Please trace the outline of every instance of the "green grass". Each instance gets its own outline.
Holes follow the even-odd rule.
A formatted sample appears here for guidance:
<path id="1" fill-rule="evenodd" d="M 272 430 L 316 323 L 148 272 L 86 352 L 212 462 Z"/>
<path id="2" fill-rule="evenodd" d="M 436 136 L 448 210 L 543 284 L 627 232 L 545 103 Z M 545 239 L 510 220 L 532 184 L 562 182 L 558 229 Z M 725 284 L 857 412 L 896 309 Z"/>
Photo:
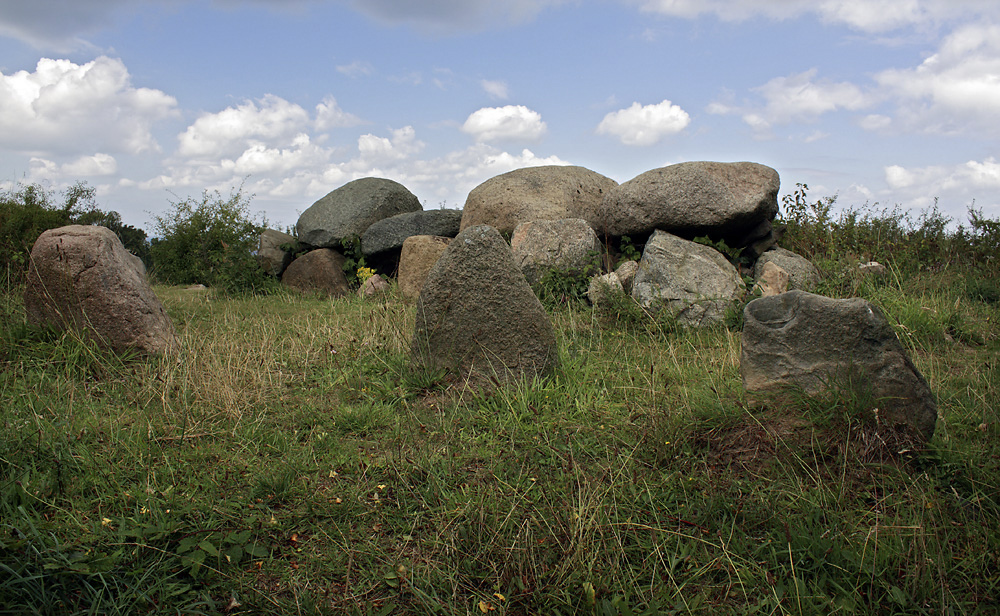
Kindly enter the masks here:
<path id="1" fill-rule="evenodd" d="M 553 310 L 562 365 L 554 377 L 488 393 L 472 391 L 447 375 L 412 373 L 407 364 L 415 311 L 394 297 L 369 303 L 353 298 L 331 301 L 284 295 L 248 299 L 157 287 L 183 341 L 180 355 L 147 362 L 109 356 L 79 336 L 28 328 L 15 289 L 3 294 L 0 362 L 0 613 L 79 614 L 171 613 L 410 614 L 992 614 L 1000 610 L 1000 444 L 997 304 L 965 293 L 967 286 L 894 270 L 883 281 L 840 279 L 827 267 L 827 285 L 838 294 L 858 293 L 881 305 L 939 399 L 941 419 L 929 448 L 901 453 L 871 447 L 869 431 L 843 420 L 861 402 L 844 393 L 800 401 L 778 412 L 747 407 L 739 376 L 739 333 L 726 330 L 683 331 L 626 306 L 598 314 L 573 303 Z"/>

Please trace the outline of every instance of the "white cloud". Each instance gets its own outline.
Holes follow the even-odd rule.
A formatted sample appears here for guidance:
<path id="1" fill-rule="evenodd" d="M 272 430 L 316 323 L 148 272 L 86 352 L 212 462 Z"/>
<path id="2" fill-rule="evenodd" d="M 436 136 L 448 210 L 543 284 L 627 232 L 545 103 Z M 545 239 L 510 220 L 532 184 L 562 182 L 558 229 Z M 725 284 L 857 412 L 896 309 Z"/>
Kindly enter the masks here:
<path id="1" fill-rule="evenodd" d="M 881 131 L 889 128 L 892 124 L 892 119 L 887 116 L 879 114 L 871 114 L 866 116 L 859 121 L 859 124 L 863 129 L 871 131 Z"/>
<path id="2" fill-rule="evenodd" d="M 358 117 L 344 111 L 339 106 L 335 98 L 331 96 L 327 96 L 323 100 L 316 108 L 315 128 L 320 131 L 325 131 L 333 128 L 354 126 L 364 122 Z"/>
<path id="3" fill-rule="evenodd" d="M 54 180 L 58 182 L 69 180 L 75 181 L 86 178 L 93 178 L 117 174 L 118 169 L 117 160 L 112 156 L 101 152 L 93 155 L 83 156 L 61 165 L 51 160 L 38 157 L 31 158 L 29 163 L 31 168 L 30 176 L 32 181 L 45 180 Z"/>
<path id="4" fill-rule="evenodd" d="M 689 114 L 669 100 L 665 100 L 660 103 L 642 106 L 636 101 L 630 107 L 609 113 L 604 117 L 596 129 L 598 133 L 617 137 L 626 145 L 648 146 L 657 143 L 667 136 L 681 132 L 691 123 Z"/>
<path id="5" fill-rule="evenodd" d="M 484 80 L 486 79 L 480 81 L 480 84 L 483 90 L 489 95 L 494 98 L 503 100 L 508 98 L 508 86 L 505 81 Z"/>
<path id="6" fill-rule="evenodd" d="M 876 81 L 888 96 L 892 97 L 899 105 L 899 118 L 906 127 L 915 131 L 940 134 L 965 134 L 1000 133 L 1000 25 L 973 24 L 962 27 L 944 39 L 938 51 L 915 68 L 886 70 L 875 76 Z"/>
<path id="7" fill-rule="evenodd" d="M 546 124 L 542 120 L 540 114 L 522 105 L 509 105 L 502 107 L 489 107 L 480 109 L 472 113 L 467 119 L 461 128 L 463 132 L 473 136 L 478 142 L 502 141 L 534 141 L 540 139 L 545 133 L 547 129 Z"/>
<path id="8" fill-rule="evenodd" d="M 971 160 L 962 164 L 952 165 L 938 165 L 908 168 L 897 165 L 887 166 L 884 170 L 886 184 L 889 189 L 884 196 L 888 200 L 914 208 L 925 208 L 933 204 L 935 198 L 940 198 L 942 209 L 949 215 L 960 218 L 965 208 L 975 201 L 976 207 L 982 207 L 988 216 L 993 217 L 1000 215 L 1000 160 L 990 157 L 982 161 Z"/>
<path id="9" fill-rule="evenodd" d="M 120 60 L 102 56 L 81 66 L 68 60 L 40 59 L 34 72 L 20 71 L 0 76 L 0 146 L 21 152 L 76 154 L 98 150 L 133 153 L 159 149 L 150 129 L 156 122 L 177 114 L 177 100 L 158 90 L 134 87 L 127 69 Z"/>
<path id="10" fill-rule="evenodd" d="M 634 4 L 638 4 L 643 10 L 673 17 L 690 18 L 708 14 L 725 21 L 742 21 L 756 17 L 776 19 L 792 19 L 807 14 L 814 14 L 827 23 L 842 24 L 863 32 L 883 32 L 908 27 L 924 28 L 938 25 L 960 17 L 1000 18 L 1000 4 L 992 0 L 629 0 Z"/>
<path id="11" fill-rule="evenodd" d="M 337 71 L 346 76 L 353 78 L 370 75 L 374 72 L 374 68 L 370 63 L 356 60 L 349 64 L 343 65 L 338 65 L 335 67 Z"/>

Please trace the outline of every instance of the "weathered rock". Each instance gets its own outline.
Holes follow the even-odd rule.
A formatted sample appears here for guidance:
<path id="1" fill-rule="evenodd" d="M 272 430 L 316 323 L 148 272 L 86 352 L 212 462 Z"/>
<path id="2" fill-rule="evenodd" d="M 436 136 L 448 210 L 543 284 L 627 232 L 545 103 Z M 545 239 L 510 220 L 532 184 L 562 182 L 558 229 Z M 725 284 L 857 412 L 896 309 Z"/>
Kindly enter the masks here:
<path id="1" fill-rule="evenodd" d="M 365 298 L 370 298 L 384 294 L 390 290 L 389 284 L 379 274 L 374 274 L 363 283 L 358 290 L 358 296 Z"/>
<path id="2" fill-rule="evenodd" d="M 928 384 L 910 360 L 883 314 L 876 306 L 861 298 L 838 300 L 794 290 L 787 293 L 750 302 L 744 310 L 745 323 L 742 335 L 741 373 L 750 404 L 755 404 L 790 387 L 810 395 L 820 393 L 832 386 L 866 388 L 877 406 L 873 411 L 881 425 L 904 429 L 925 440 L 932 438 L 937 417 L 937 406 Z"/>
<path id="3" fill-rule="evenodd" d="M 688 238 L 706 235 L 715 240 L 724 240 L 734 249 L 763 236 L 762 223 L 772 220 L 778 211 L 777 198 L 780 182 L 778 174 L 774 169 L 754 163 L 687 162 L 648 171 L 608 192 L 601 206 L 601 220 L 605 223 L 604 232 L 613 236 L 642 236 L 658 229 Z"/>
<path id="4" fill-rule="evenodd" d="M 417 304 L 416 326 L 411 349 L 414 363 L 418 368 L 447 369 L 478 383 L 505 382 L 551 374 L 558 360 L 554 327 L 514 261 L 509 246 L 494 228 L 483 225 L 465 229 L 452 242 L 431 271 L 424 285 Z"/>
<path id="5" fill-rule="evenodd" d="M 788 250 L 779 247 L 764 252 L 756 262 L 754 270 L 754 279 L 759 279 L 767 263 L 774 263 L 789 275 L 788 289 L 810 291 L 814 290 L 820 279 L 819 271 L 808 259 Z"/>
<path id="6" fill-rule="evenodd" d="M 342 240 L 355 235 L 359 237 L 375 222 L 401 213 L 421 211 L 421 206 L 417 197 L 400 184 L 392 180 L 377 178 L 363 178 L 343 185 L 317 201 L 299 217 L 296 228 L 300 243 L 317 248 L 321 247 L 340 248 Z"/>
<path id="7" fill-rule="evenodd" d="M 603 197 L 618 184 L 613 180 L 586 168 L 573 166 L 539 166 L 519 169 L 493 177 L 473 189 L 468 195 L 461 224 L 461 229 L 484 224 L 492 226 L 502 233 L 511 233 L 519 223 L 537 220 L 555 220 L 569 218 L 582 218 L 595 230 L 603 228 L 599 212 Z"/>
<path id="8" fill-rule="evenodd" d="M 325 297 L 338 297 L 346 295 L 350 292 L 349 284 L 343 269 L 345 259 L 342 255 L 331 249 L 324 248 L 311 251 L 300 256 L 296 259 L 285 269 L 281 282 L 285 286 L 293 290 L 305 293 L 316 293 Z"/>
<path id="9" fill-rule="evenodd" d="M 533 285 L 539 282 L 547 271 L 554 270 L 567 275 L 582 275 L 596 272 L 599 268 L 601 244 L 593 229 L 583 219 L 562 219 L 558 220 L 539 220 L 518 224 L 511 238 L 511 248 L 515 263 L 520 267 L 528 283 Z"/>
<path id="10" fill-rule="evenodd" d="M 380 220 L 372 224 L 361 237 L 362 252 L 368 257 L 390 251 L 400 250 L 405 240 L 409 237 L 419 235 L 454 237 L 459 233 L 462 216 L 462 210 L 440 209 L 404 213 Z"/>
<path id="11" fill-rule="evenodd" d="M 419 296 L 428 274 L 451 242 L 451 238 L 436 236 L 421 235 L 409 237 L 404 241 L 401 251 L 397 279 L 400 293 L 406 302 L 415 302 Z"/>
<path id="12" fill-rule="evenodd" d="M 769 261 L 760 268 L 760 272 L 755 281 L 754 289 L 760 292 L 762 298 L 780 294 L 788 291 L 790 279 L 789 274 L 783 269 L 773 262 Z"/>
<path id="13" fill-rule="evenodd" d="M 256 257 L 258 262 L 267 274 L 276 277 L 280 277 L 284 270 L 292 262 L 292 250 L 283 248 L 281 246 L 294 246 L 296 240 L 292 235 L 275 230 L 267 229 L 260 236 Z"/>
<path id="14" fill-rule="evenodd" d="M 875 261 L 859 264 L 858 269 L 861 274 L 865 276 L 883 277 L 887 271 L 885 266 Z"/>
<path id="15" fill-rule="evenodd" d="M 595 306 L 611 302 L 616 295 L 625 295 L 626 292 L 620 279 L 616 272 L 609 273 L 592 277 L 589 284 L 587 294 L 588 300 Z"/>
<path id="16" fill-rule="evenodd" d="M 144 354 L 159 354 L 177 348 L 178 341 L 172 321 L 136 263 L 137 259 L 127 251 L 113 232 L 104 227 L 72 225 L 46 231 L 39 236 L 32 249 L 24 300 L 28 321 L 33 324 L 78 329 L 91 335 L 100 345 L 119 353 L 131 350 Z"/>
<path id="17" fill-rule="evenodd" d="M 635 277 L 639 270 L 639 265 L 638 261 L 626 260 L 620 263 L 614 272 L 622 286 L 625 293 L 631 293 Z"/>
<path id="18" fill-rule="evenodd" d="M 683 239 L 662 231 L 656 231 L 646 244 L 632 288 L 632 295 L 644 308 L 668 309 L 682 326 L 702 327 L 723 321 L 727 308 L 745 292 L 745 286 L 735 267 L 720 253 L 713 248 Z"/>

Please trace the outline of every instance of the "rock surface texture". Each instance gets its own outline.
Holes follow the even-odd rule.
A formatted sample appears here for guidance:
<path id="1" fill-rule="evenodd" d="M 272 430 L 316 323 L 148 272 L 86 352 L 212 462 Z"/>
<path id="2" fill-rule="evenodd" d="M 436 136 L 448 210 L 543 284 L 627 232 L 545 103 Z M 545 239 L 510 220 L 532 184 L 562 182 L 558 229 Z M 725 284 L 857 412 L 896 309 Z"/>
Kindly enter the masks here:
<path id="1" fill-rule="evenodd" d="M 380 220 L 372 224 L 361 237 L 362 252 L 367 256 L 373 256 L 386 252 L 400 250 L 405 240 L 411 236 L 422 235 L 453 237 L 459 233 L 462 216 L 462 210 L 439 209 L 404 213 Z"/>
<path id="2" fill-rule="evenodd" d="M 178 342 L 173 323 L 147 281 L 141 263 L 125 249 L 116 235 L 105 227 L 73 225 L 46 231 L 39 236 L 32 249 L 24 300 L 28 321 L 33 324 L 79 329 L 88 333 L 101 345 L 116 352 L 135 351 L 144 354 L 159 354 L 177 348 Z"/>
<path id="3" fill-rule="evenodd" d="M 518 169 L 489 179 L 472 190 L 466 200 L 461 226 L 462 230 L 477 225 L 489 225 L 506 234 L 512 233 L 519 223 L 537 220 L 555 220 L 569 218 L 579 218 L 587 221 L 595 230 L 604 228 L 599 213 L 604 196 L 617 185 L 615 181 L 586 168 L 573 166 L 543 166 Z"/>
<path id="4" fill-rule="evenodd" d="M 770 222 L 778 212 L 777 195 L 781 181 L 775 169 L 754 163 L 687 162 L 648 171 L 608 192 L 601 206 L 600 219 L 605 225 L 602 230 L 610 236 L 643 236 L 657 229 L 689 238 L 706 235 L 715 240 L 723 239 L 732 247 L 742 247 L 770 233 Z"/>
<path id="5" fill-rule="evenodd" d="M 646 244 L 632 287 L 632 295 L 643 307 L 669 310 L 681 325 L 689 327 L 702 327 L 723 321 L 727 308 L 745 292 L 745 286 L 738 272 L 721 253 L 710 247 L 683 239 L 662 231 L 656 231 Z"/>
<path id="6" fill-rule="evenodd" d="M 293 290 L 305 293 L 316 293 L 328 297 L 338 297 L 346 295 L 351 291 L 343 267 L 345 257 L 333 250 L 324 248 L 311 251 L 295 259 L 287 268 L 282 277 L 281 284 Z"/>
<path id="7" fill-rule="evenodd" d="M 359 237 L 375 222 L 399 214 L 422 210 L 418 198 L 402 185 L 392 180 L 377 178 L 363 178 L 348 183 L 333 191 L 314 203 L 299 217 L 296 228 L 299 240 L 302 244 L 315 248 L 325 247 L 339 249 L 342 240 L 355 235 Z"/>
<path id="8" fill-rule="evenodd" d="M 260 235 L 256 259 L 267 274 L 276 277 L 280 277 L 284 270 L 292 261 L 292 251 L 282 249 L 281 245 L 293 245 L 297 242 L 293 236 L 279 231 L 267 229 Z"/>
<path id="9" fill-rule="evenodd" d="M 523 223 L 516 227 L 511 238 L 511 247 L 514 259 L 522 271 L 529 284 L 533 285 L 539 282 L 549 270 L 554 270 L 570 276 L 596 272 L 599 266 L 601 244 L 596 234 L 584 219 L 561 219 L 559 220 L 539 220 Z"/>
<path id="10" fill-rule="evenodd" d="M 437 236 L 421 235 L 408 238 L 404 241 L 401 252 L 397 279 L 400 293 L 406 302 L 416 302 L 421 292 L 424 283 L 430 271 L 451 242 L 451 238 Z"/>
<path id="11" fill-rule="evenodd" d="M 904 430 L 926 441 L 932 437 L 937 417 L 937 406 L 928 384 L 906 354 L 887 320 L 877 307 L 861 298 L 838 300 L 795 290 L 784 294 L 752 301 L 744 308 L 745 323 L 742 335 L 741 368 L 743 383 L 752 405 L 766 399 L 766 394 L 778 393 L 789 387 L 799 389 L 808 394 L 817 394 L 832 386 L 862 387 L 870 390 L 877 406 L 875 413 L 881 425 Z"/>
<path id="12" fill-rule="evenodd" d="M 513 260 L 509 246 L 494 228 L 484 225 L 466 228 L 452 242 L 431 271 L 424 285 L 417 304 L 416 324 L 411 349 L 414 366 L 425 369 L 443 369 L 456 373 L 476 384 L 504 383 L 551 374 L 557 364 L 558 358 L 554 328 L 548 316 Z"/>
<path id="13" fill-rule="evenodd" d="M 789 291 L 790 276 L 786 271 L 774 263 L 769 261 L 761 268 L 755 282 L 754 289 L 760 293 L 761 297 L 768 297 L 780 294 Z"/>
<path id="14" fill-rule="evenodd" d="M 808 259 L 788 250 L 779 247 L 764 252 L 756 262 L 754 270 L 754 276 L 756 280 L 762 275 L 767 264 L 772 263 L 786 272 L 789 277 L 788 290 L 801 290 L 810 292 L 814 290 L 820 279 L 819 271 Z"/>

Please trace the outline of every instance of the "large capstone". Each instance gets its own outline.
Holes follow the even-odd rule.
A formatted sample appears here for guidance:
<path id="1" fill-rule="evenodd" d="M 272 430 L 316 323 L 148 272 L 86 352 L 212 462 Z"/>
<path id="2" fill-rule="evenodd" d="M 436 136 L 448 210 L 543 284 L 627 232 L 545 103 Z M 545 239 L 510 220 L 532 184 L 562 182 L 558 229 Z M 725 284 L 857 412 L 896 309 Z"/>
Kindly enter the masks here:
<path id="1" fill-rule="evenodd" d="M 476 383 L 505 382 L 549 375 L 557 365 L 558 357 L 553 325 L 513 259 L 510 248 L 495 228 L 483 225 L 465 229 L 450 244 L 428 275 L 417 303 L 416 325 L 411 348 L 414 365 L 419 369 L 444 369 Z"/>
<path id="2" fill-rule="evenodd" d="M 44 231 L 32 247 L 24 300 L 28 323 L 51 326 L 61 329 L 74 328 L 85 332 L 103 346 L 117 352 L 136 351 L 142 354 L 159 354 L 176 348 L 178 341 L 172 321 L 146 279 L 141 262 L 124 248 L 118 237 L 106 227 L 73 225 Z"/>
<path id="3" fill-rule="evenodd" d="M 615 181 L 591 170 L 575 166 L 539 166 L 519 169 L 493 177 L 473 189 L 467 197 L 461 224 L 462 229 L 484 224 L 495 227 L 500 233 L 511 234 L 518 224 L 536 220 L 555 220 L 569 218 L 582 218 L 595 230 L 603 227 L 599 211 L 606 194 L 617 185 Z"/>
<path id="4" fill-rule="evenodd" d="M 600 218 L 605 225 L 601 230 L 612 236 L 642 237 L 658 229 L 690 239 L 707 235 L 713 240 L 725 240 L 730 247 L 743 247 L 771 233 L 770 222 L 778 211 L 777 196 L 780 184 L 779 174 L 772 168 L 754 163 L 686 162 L 648 171 L 622 184 L 608 192 L 602 204 Z"/>
<path id="5" fill-rule="evenodd" d="M 632 287 L 632 295 L 643 307 L 669 311 L 681 326 L 702 327 L 722 322 L 729 307 L 742 296 L 746 288 L 736 268 L 720 253 L 711 247 L 683 239 L 662 231 L 656 231 L 646 244 Z"/>
<path id="6" fill-rule="evenodd" d="M 426 235 L 454 238 L 459 232 L 463 211 L 450 209 L 439 209 L 404 213 L 386 218 L 372 224 L 361 237 L 361 247 L 365 256 L 375 256 L 387 252 L 400 251 L 406 239 L 413 236 Z"/>
<path id="7" fill-rule="evenodd" d="M 418 198 L 402 185 L 392 180 L 377 178 L 363 178 L 348 183 L 333 191 L 314 203 L 299 218 L 296 226 L 299 243 L 315 248 L 323 247 L 340 249 L 342 241 L 353 236 L 361 237 L 370 226 L 380 220 L 402 213 L 422 210 Z"/>
<path id="8" fill-rule="evenodd" d="M 797 290 L 752 301 L 745 307 L 740 366 L 744 385 L 751 405 L 766 401 L 769 395 L 793 390 L 813 395 L 835 388 L 864 391 L 848 391 L 849 395 L 863 394 L 874 399 L 874 407 L 869 409 L 881 424 L 894 428 L 901 428 L 926 441 L 932 437 L 937 417 L 937 406 L 933 395 L 925 379 L 913 364 L 898 340 L 890 324 L 878 307 L 861 298 L 838 300 Z"/>

